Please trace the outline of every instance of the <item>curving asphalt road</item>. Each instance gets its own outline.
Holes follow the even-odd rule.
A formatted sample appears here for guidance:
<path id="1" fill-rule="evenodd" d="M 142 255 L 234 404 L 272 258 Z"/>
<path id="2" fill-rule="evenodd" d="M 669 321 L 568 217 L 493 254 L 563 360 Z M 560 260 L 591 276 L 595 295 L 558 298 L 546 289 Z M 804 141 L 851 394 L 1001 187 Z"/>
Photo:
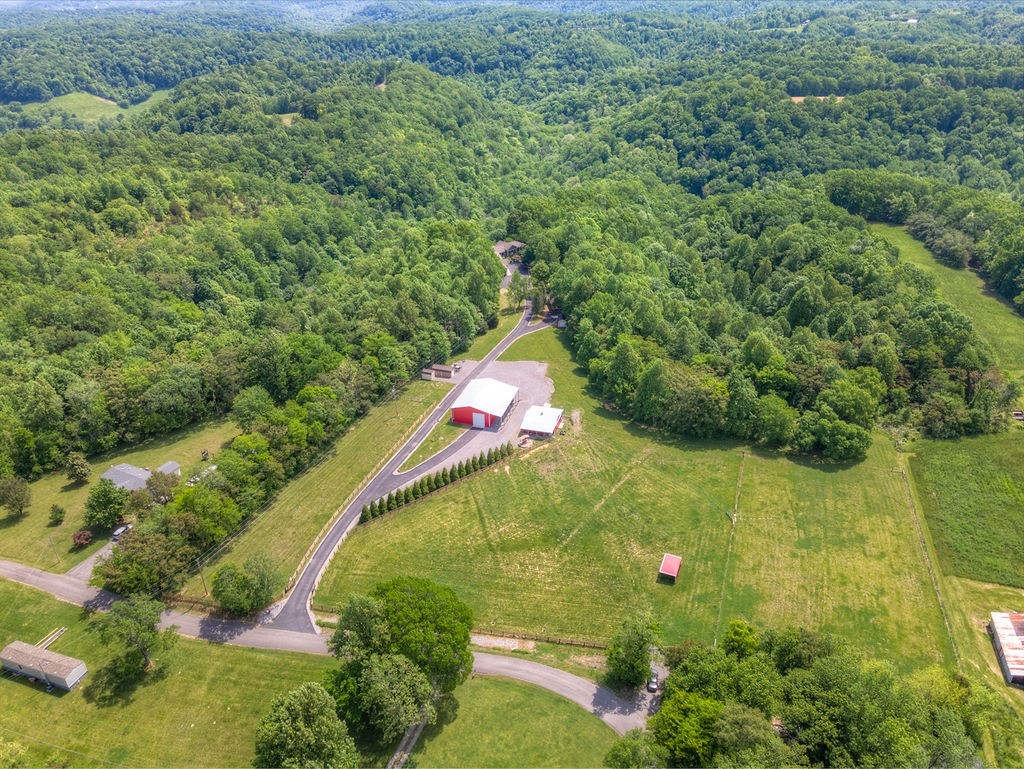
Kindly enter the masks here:
<path id="1" fill-rule="evenodd" d="M 349 531 L 357 524 L 362 507 L 407 484 L 412 476 L 408 472 L 396 476 L 396 472 L 415 451 L 471 380 L 467 378 L 452 389 L 411 437 L 367 484 L 338 518 L 321 541 L 284 602 L 278 606 L 269 627 L 297 632 L 316 633 L 316 628 L 310 609 L 313 594 L 331 559 Z M 527 299 L 524 312 L 516 326 L 478 364 L 474 370 L 474 377 L 485 376 L 487 366 L 501 355 L 510 345 L 523 336 L 553 323 L 555 318 L 547 317 L 539 324 L 530 325 L 533 304 Z M 454 444 L 415 469 L 418 475 L 443 467 L 450 453 L 462 447 Z"/>
<path id="2" fill-rule="evenodd" d="M 620 735 L 632 728 L 643 728 L 655 702 L 642 693 L 634 700 L 623 699 L 607 688 L 575 675 L 542 664 L 519 658 L 474 652 L 473 674 L 501 676 L 538 685 L 570 700 L 599 717 Z M 162 616 L 161 627 L 175 627 L 179 634 L 213 642 L 245 647 L 273 649 L 327 655 L 326 637 L 313 633 L 288 631 L 234 620 L 224 620 L 168 611 Z M 79 578 L 44 571 L 10 561 L 0 560 L 0 576 L 44 591 L 61 600 L 99 610 L 106 610 L 121 597 L 107 591 L 90 586 Z"/>

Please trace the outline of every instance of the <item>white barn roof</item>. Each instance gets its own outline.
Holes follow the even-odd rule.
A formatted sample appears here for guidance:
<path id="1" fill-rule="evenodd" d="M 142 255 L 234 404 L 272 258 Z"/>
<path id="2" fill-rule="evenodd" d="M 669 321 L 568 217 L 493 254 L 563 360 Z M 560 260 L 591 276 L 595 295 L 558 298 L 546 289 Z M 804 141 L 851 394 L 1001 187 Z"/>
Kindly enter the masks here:
<path id="1" fill-rule="evenodd" d="M 482 412 L 500 417 L 504 415 L 518 394 L 518 388 L 490 378 L 479 378 L 470 381 L 452 405 L 453 409 L 457 408 L 470 407 Z"/>
<path id="2" fill-rule="evenodd" d="M 552 434 L 556 430 L 565 410 L 548 406 L 532 406 L 526 412 L 520 430 L 536 433 Z"/>

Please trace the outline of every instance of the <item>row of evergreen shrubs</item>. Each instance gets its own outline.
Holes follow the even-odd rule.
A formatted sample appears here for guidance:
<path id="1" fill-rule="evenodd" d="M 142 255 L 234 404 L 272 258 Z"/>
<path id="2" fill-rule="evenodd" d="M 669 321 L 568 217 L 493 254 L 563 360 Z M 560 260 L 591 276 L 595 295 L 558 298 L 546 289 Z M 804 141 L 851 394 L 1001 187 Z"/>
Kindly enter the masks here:
<path id="1" fill-rule="evenodd" d="M 430 475 L 419 478 L 416 482 L 406 488 L 395 491 L 363 507 L 360 516 L 360 523 L 364 523 L 385 513 L 406 505 L 443 487 L 510 456 L 514 451 L 513 443 L 509 442 L 494 449 L 490 449 L 467 461 L 462 461 L 450 468 L 445 468 Z"/>

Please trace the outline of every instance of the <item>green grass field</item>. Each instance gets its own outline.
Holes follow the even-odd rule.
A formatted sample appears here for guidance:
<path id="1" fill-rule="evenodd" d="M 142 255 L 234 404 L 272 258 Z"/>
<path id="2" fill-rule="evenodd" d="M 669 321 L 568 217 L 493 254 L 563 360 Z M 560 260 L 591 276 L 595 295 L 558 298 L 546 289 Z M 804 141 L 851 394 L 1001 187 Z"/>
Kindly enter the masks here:
<path id="1" fill-rule="evenodd" d="M 74 92 L 42 102 L 25 103 L 24 110 L 29 113 L 37 112 L 44 108 L 56 108 L 87 122 L 96 122 L 104 117 L 128 116 L 139 113 L 166 99 L 170 95 L 170 90 L 156 90 L 148 99 L 124 109 L 114 102 L 85 92 Z"/>
<path id="2" fill-rule="evenodd" d="M 161 437 L 148 440 L 129 449 L 89 458 L 94 470 L 90 481 L 82 484 L 70 484 L 63 472 L 50 473 L 30 484 L 31 502 L 28 513 L 23 519 L 0 518 L 0 557 L 51 571 L 62 572 L 79 562 L 104 544 L 106 539 L 98 536 L 94 544 L 81 550 L 71 549 L 71 534 L 83 526 L 84 505 L 90 489 L 111 465 L 125 462 L 142 467 L 156 467 L 171 459 L 182 464 L 182 472 L 187 475 L 191 468 L 201 464 L 201 452 L 204 448 L 214 453 L 239 433 L 238 428 L 228 420 L 217 420 Z M 49 510 L 54 503 L 66 508 L 67 515 L 63 525 L 56 527 L 48 526 Z"/>
<path id="3" fill-rule="evenodd" d="M 504 679 L 479 676 L 472 678 L 455 691 L 459 706 L 457 718 L 454 722 L 425 729 L 410 759 L 409 765 L 421 769 L 440 767 L 585 767 L 601 766 L 605 754 L 618 736 L 596 717 L 560 696 L 533 685 Z"/>
<path id="4" fill-rule="evenodd" d="M 409 470 L 448 446 L 454 441 L 466 434 L 468 429 L 464 426 L 453 424 L 446 418 L 436 425 L 416 450 L 400 468 L 401 473 Z"/>
<path id="5" fill-rule="evenodd" d="M 283 577 L 290 578 L 303 557 L 338 508 L 377 465 L 396 451 L 414 427 L 436 404 L 448 389 L 446 385 L 417 380 L 404 389 L 395 399 L 373 408 L 361 418 L 340 438 L 322 461 L 292 481 L 278 493 L 268 508 L 259 514 L 250 527 L 232 541 L 218 557 L 203 567 L 207 575 L 223 561 L 243 563 L 248 556 L 258 551 L 266 552 L 274 561 Z M 193 597 L 202 597 L 204 593 L 201 579 L 197 575 L 188 582 L 183 593 Z"/>
<path id="6" fill-rule="evenodd" d="M 81 608 L 59 602 L 30 588 L 0 580 L 0 648 L 15 639 L 36 643 L 56 627 L 70 628 L 51 647 L 54 651 L 81 658 L 90 670 L 84 681 L 69 694 L 47 693 L 40 687 L 5 676 L 0 679 L 0 739 L 17 742 L 28 749 L 27 762 L 29 766 L 119 766 L 142 767 L 177 766 L 249 766 L 252 758 L 255 729 L 273 698 L 309 680 L 319 681 L 334 661 L 328 657 L 246 649 L 184 639 L 159 657 L 158 669 L 132 691 L 118 693 L 105 686 L 104 668 L 113 656 L 100 644 L 98 638 L 86 631 Z"/>
<path id="7" fill-rule="evenodd" d="M 821 466 L 750 451 L 733 443 L 672 440 L 630 424 L 600 408 L 555 331 L 542 331 L 519 340 L 504 358 L 547 360 L 555 388 L 553 403 L 579 416 L 579 423 L 554 442 L 354 531 L 331 565 L 317 593 L 317 603 L 331 605 L 399 573 L 421 574 L 451 587 L 474 609 L 477 627 L 520 631 L 547 636 L 606 640 L 630 611 L 650 608 L 660 620 L 668 643 L 692 636 L 712 642 L 717 625 L 742 616 L 767 625 L 794 623 L 841 632 L 869 653 L 891 657 L 903 668 L 950 659 L 950 650 L 897 467 L 896 453 L 880 438 L 865 461 L 852 467 Z M 665 551 L 683 555 L 683 573 L 675 586 L 656 583 L 657 568 Z M 739 521 L 730 555 L 731 512 L 742 457 L 744 466 Z"/>
<path id="8" fill-rule="evenodd" d="M 954 441 L 920 441 L 910 463 L 944 574 L 1024 588 L 1024 430 L 1013 428 L 1005 433 L 967 438 Z"/>
<path id="9" fill-rule="evenodd" d="M 722 626 L 733 618 L 748 618 L 761 625 L 792 624 L 825 629 L 843 636 L 871 656 L 888 659 L 900 669 L 913 669 L 929 663 L 953 663 L 953 655 L 924 557 L 897 454 L 888 439 L 878 435 L 866 460 L 850 466 L 806 465 L 769 453 L 746 456 L 735 539 L 726 587 Z"/>
<path id="10" fill-rule="evenodd" d="M 999 368 L 1016 377 L 1024 376 L 1024 318 L 1013 310 L 1009 305 L 987 290 L 981 277 L 972 271 L 955 269 L 939 263 L 920 241 L 916 240 L 902 227 L 878 223 L 870 225 L 871 233 L 886 239 L 898 248 L 901 258 L 913 264 L 935 280 L 940 295 L 966 315 L 972 322 L 977 333 L 990 344 Z"/>

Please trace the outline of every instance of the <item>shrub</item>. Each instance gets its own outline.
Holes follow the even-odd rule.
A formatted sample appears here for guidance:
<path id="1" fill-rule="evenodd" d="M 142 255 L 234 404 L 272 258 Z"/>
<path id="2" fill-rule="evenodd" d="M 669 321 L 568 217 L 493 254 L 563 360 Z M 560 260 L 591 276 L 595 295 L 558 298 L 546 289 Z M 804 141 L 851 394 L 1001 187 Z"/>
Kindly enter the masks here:
<path id="1" fill-rule="evenodd" d="M 360 523 L 364 523 L 371 519 L 370 505 L 364 505 L 361 511 L 359 521 Z"/>
<path id="2" fill-rule="evenodd" d="M 58 526 L 62 524 L 66 515 L 66 509 L 57 504 L 53 504 L 50 509 L 49 522 L 49 526 Z"/>
<path id="3" fill-rule="evenodd" d="M 77 548 L 81 548 L 89 545 L 93 540 L 92 532 L 87 529 L 82 529 L 72 533 L 72 539 L 73 545 Z"/>
<path id="4" fill-rule="evenodd" d="M 441 471 L 440 476 L 441 486 L 447 486 L 451 481 L 451 476 L 448 468 L 446 467 Z"/>

